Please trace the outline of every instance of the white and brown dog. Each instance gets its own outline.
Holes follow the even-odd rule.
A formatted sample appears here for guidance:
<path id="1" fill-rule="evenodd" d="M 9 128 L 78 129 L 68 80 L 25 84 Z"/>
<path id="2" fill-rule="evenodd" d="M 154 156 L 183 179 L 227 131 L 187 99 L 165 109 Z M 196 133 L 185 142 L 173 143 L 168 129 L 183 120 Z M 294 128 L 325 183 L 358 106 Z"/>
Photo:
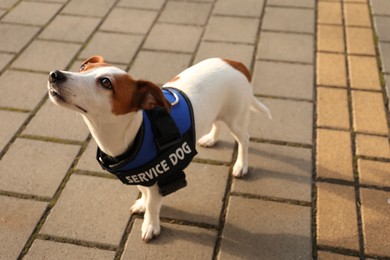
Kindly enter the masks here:
<path id="1" fill-rule="evenodd" d="M 151 82 L 142 80 L 135 80 L 124 71 L 105 63 L 102 57 L 94 56 L 82 63 L 79 73 L 63 71 L 52 71 L 49 76 L 48 89 L 50 99 L 56 104 L 76 111 L 81 114 L 98 146 L 106 154 L 113 157 L 121 155 L 133 145 L 138 131 L 143 121 L 143 115 L 142 110 L 147 110 L 157 106 L 164 107 L 169 111 L 172 105 L 164 98 L 161 88 Z M 203 61 L 185 70 L 163 86 L 176 88 L 184 92 L 192 104 L 196 136 L 200 137 L 197 142 L 202 146 L 211 147 L 217 142 L 220 129 L 220 121 L 225 123 L 238 143 L 238 156 L 231 173 L 236 177 L 243 177 L 248 172 L 248 157 L 250 110 L 258 111 L 265 111 L 271 119 L 270 111 L 254 97 L 250 83 L 251 76 L 247 68 L 241 63 L 226 59 L 212 58 Z M 147 241 L 160 234 L 160 221 L 159 216 L 162 199 L 156 184 L 150 187 L 138 186 L 143 196 L 130 208 L 132 213 L 145 212 L 142 228 L 142 240 Z"/>

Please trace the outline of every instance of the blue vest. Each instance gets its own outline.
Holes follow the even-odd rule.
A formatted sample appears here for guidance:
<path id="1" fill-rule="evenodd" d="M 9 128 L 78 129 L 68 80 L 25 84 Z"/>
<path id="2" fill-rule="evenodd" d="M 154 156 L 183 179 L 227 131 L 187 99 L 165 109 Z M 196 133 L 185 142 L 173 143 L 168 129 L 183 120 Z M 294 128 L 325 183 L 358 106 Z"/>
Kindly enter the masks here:
<path id="1" fill-rule="evenodd" d="M 163 88 L 164 97 L 173 105 L 169 114 L 165 109 L 158 107 L 143 112 L 143 122 L 137 135 L 133 146 L 125 153 L 117 157 L 110 157 L 97 148 L 97 159 L 102 168 L 117 176 L 124 184 L 150 186 L 158 182 L 161 191 L 162 182 L 165 186 L 173 184 L 177 179 L 181 179 L 179 186 L 186 185 L 183 171 L 188 165 L 197 153 L 195 147 L 195 131 L 193 119 L 193 113 L 191 104 L 185 94 L 177 89 L 169 88 Z"/>

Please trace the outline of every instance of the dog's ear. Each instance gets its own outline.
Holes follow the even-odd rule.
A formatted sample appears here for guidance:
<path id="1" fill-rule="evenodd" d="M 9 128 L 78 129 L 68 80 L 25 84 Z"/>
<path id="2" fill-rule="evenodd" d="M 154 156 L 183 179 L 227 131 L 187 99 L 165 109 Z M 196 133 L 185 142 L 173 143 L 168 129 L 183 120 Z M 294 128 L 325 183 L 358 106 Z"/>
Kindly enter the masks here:
<path id="1" fill-rule="evenodd" d="M 142 80 L 137 80 L 136 83 L 137 87 L 136 98 L 139 102 L 138 107 L 138 109 L 142 109 L 147 110 L 151 109 L 156 106 L 164 107 L 168 112 L 170 112 L 171 106 L 170 102 L 165 98 L 160 87 L 151 82 Z"/>
<path id="2" fill-rule="evenodd" d="M 88 70 L 87 69 L 87 65 L 93 64 L 97 64 L 101 63 L 100 64 L 104 63 L 104 58 L 100 56 L 93 56 L 89 58 L 82 63 L 80 67 L 80 72 Z"/>

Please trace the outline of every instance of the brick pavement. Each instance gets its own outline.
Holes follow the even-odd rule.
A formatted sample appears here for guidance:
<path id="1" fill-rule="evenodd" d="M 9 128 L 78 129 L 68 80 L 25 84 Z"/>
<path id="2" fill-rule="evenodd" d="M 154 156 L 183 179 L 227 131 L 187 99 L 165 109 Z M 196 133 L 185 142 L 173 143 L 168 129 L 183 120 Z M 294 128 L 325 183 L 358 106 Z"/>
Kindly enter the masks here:
<path id="1" fill-rule="evenodd" d="M 388 0 L 195 0 L 188 1 L 170 0 L 80 0 L 1 0 L 0 5 L 0 119 L 0 259 L 157 259 L 370 259 L 390 259 L 390 164 L 388 99 L 390 76 L 390 8 Z M 47 73 L 53 69 L 77 70 L 81 61 L 94 53 L 102 55 L 110 62 L 128 71 L 136 78 L 145 78 L 161 84 L 192 64 L 208 57 L 219 56 L 243 61 L 253 73 L 253 91 L 273 112 L 273 121 L 268 120 L 264 115 L 253 115 L 250 148 L 250 172 L 246 179 L 233 179 L 230 174 L 236 153 L 236 145 L 226 130 L 222 135 L 222 140 L 212 149 L 199 148 L 199 154 L 187 171 L 189 187 L 167 198 L 162 209 L 162 235 L 147 245 L 140 240 L 141 215 L 129 216 L 129 208 L 139 194 L 136 188 L 126 187 L 99 168 L 94 158 L 96 146 L 79 116 L 49 103 L 46 93 Z"/>

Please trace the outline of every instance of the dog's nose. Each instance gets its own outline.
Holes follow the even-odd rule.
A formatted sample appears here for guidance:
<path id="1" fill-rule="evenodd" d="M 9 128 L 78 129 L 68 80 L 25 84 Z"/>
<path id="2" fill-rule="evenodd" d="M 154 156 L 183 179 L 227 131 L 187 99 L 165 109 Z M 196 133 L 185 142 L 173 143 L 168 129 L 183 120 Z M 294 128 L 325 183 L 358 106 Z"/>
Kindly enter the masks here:
<path id="1" fill-rule="evenodd" d="M 57 82 L 62 82 L 66 80 L 66 75 L 62 72 L 58 70 L 57 70 L 50 72 L 49 78 L 49 82 L 55 82 L 59 83 Z"/>

